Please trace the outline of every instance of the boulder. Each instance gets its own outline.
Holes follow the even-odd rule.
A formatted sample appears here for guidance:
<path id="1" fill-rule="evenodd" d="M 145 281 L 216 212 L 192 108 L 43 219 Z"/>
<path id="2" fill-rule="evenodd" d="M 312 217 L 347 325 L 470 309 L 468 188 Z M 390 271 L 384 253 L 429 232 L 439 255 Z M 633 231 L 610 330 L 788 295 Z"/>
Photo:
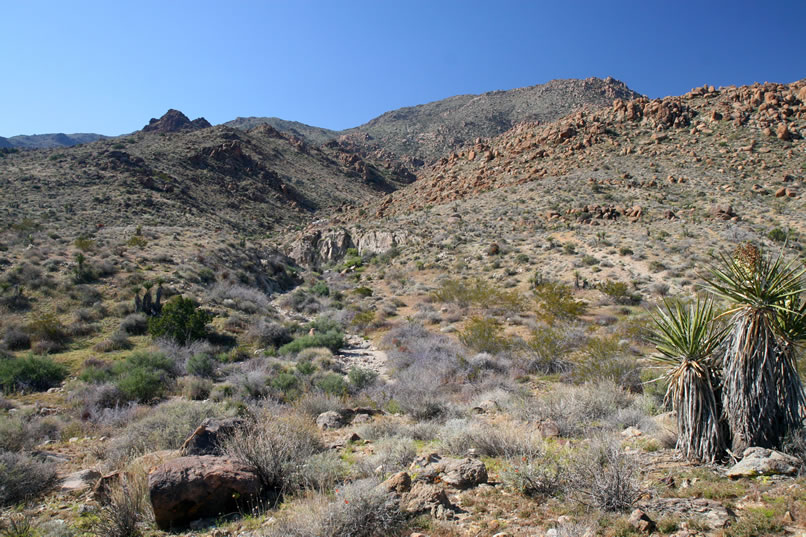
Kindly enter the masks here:
<path id="1" fill-rule="evenodd" d="M 390 492 L 394 492 L 401 494 L 411 491 L 411 478 L 407 472 L 402 471 L 395 474 L 381 484 L 384 489 Z"/>
<path id="2" fill-rule="evenodd" d="M 460 460 L 456 460 L 445 463 L 444 472 L 440 480 L 447 485 L 459 489 L 466 489 L 474 487 L 482 483 L 486 483 L 488 477 L 486 468 L 483 462 L 479 460 L 470 458 Z"/>
<path id="3" fill-rule="evenodd" d="M 90 469 L 86 469 L 72 473 L 65 477 L 60 486 L 60 492 L 67 493 L 78 491 L 83 491 L 93 486 L 102 476 L 100 472 Z"/>
<path id="4" fill-rule="evenodd" d="M 731 478 L 752 477 L 763 475 L 792 475 L 796 474 L 800 465 L 800 461 L 794 457 L 774 450 L 758 447 L 750 447 L 744 451 L 742 460 L 727 470 L 726 475 Z"/>
<path id="5" fill-rule="evenodd" d="M 636 530 L 642 533 L 652 533 L 655 528 L 655 523 L 645 512 L 640 509 L 635 509 L 631 514 L 628 521 Z"/>
<path id="6" fill-rule="evenodd" d="M 444 489 L 438 486 L 419 482 L 414 485 L 408 493 L 404 494 L 401 500 L 401 508 L 406 511 L 413 514 L 426 513 L 436 514 L 446 509 L 452 510 L 454 506 L 451 503 Z"/>
<path id="7" fill-rule="evenodd" d="M 184 527 L 193 520 L 213 517 L 238 510 L 261 492 L 261 484 L 258 476 L 254 469 L 238 461 L 225 457 L 205 455 L 199 456 L 181 457 L 167 462 L 158 467 L 149 474 L 148 481 L 151 502 L 158 527 L 163 530 Z"/>
<path id="8" fill-rule="evenodd" d="M 244 425 L 244 421 L 242 418 L 233 417 L 224 419 L 214 418 L 208 418 L 204 420 L 190 436 L 186 439 L 181 448 L 181 452 L 183 456 L 196 455 L 221 455 L 221 443 L 228 437 L 232 436 L 236 430 Z"/>
<path id="9" fill-rule="evenodd" d="M 326 411 L 319 415 L 316 420 L 316 425 L 323 430 L 340 428 L 346 425 L 346 421 L 344 418 L 343 414 L 337 411 Z"/>

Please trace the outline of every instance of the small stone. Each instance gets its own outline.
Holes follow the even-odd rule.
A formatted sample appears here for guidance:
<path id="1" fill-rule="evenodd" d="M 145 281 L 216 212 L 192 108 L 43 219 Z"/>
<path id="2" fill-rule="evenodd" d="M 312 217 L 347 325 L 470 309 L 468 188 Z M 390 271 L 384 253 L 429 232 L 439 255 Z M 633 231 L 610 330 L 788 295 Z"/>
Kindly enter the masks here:
<path id="1" fill-rule="evenodd" d="M 635 509 L 631 514 L 629 518 L 629 523 L 637 530 L 643 533 L 650 533 L 655 529 L 655 524 L 643 510 L 639 509 Z"/>

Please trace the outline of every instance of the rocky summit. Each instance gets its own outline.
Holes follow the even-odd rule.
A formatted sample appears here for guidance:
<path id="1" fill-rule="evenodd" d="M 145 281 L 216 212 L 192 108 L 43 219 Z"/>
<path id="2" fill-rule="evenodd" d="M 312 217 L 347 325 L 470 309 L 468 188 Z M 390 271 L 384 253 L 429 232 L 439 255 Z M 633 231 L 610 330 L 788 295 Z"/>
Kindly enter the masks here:
<path id="1" fill-rule="evenodd" d="M 357 128 L 335 131 L 277 118 L 243 117 L 216 126 L 173 109 L 138 131 L 113 138 L 70 140 L 55 135 L 35 147 L 0 138 L 0 449 L 0 535 L 55 536 L 488 536 L 721 536 L 802 535 L 806 530 L 806 441 L 801 373 L 806 305 L 803 265 L 806 231 L 806 80 L 696 89 L 680 95 L 650 100 L 613 78 L 588 78 L 452 98 L 388 112 Z"/>

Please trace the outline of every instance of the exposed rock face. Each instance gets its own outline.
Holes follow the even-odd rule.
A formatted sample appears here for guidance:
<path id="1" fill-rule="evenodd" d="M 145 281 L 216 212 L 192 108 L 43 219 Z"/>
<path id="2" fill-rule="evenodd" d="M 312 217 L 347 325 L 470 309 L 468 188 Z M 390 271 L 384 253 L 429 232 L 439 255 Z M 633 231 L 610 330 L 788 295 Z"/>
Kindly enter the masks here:
<path id="1" fill-rule="evenodd" d="M 371 253 L 383 253 L 404 243 L 407 237 L 403 234 L 385 231 L 369 231 L 362 233 L 341 228 L 333 228 L 313 231 L 297 239 L 291 247 L 289 254 L 297 263 L 308 266 L 316 266 L 340 260 L 346 255 L 348 249 L 356 248 L 360 254 Z"/>
<path id="2" fill-rule="evenodd" d="M 404 494 L 401 499 L 401 505 L 402 509 L 410 513 L 429 513 L 438 518 L 446 518 L 447 512 L 454 509 L 444 489 L 438 486 L 419 482 L 412 487 L 410 492 Z"/>
<path id="3" fill-rule="evenodd" d="M 258 475 L 248 466 L 226 457 L 206 456 L 180 457 L 165 463 L 151 472 L 148 479 L 150 496 L 156 522 L 160 529 L 167 530 L 187 525 L 191 521 L 201 518 L 213 517 L 223 513 L 231 512 L 260 493 L 261 487 Z"/>
<path id="4" fill-rule="evenodd" d="M 341 413 L 334 411 L 327 411 L 322 413 L 317 417 L 316 422 L 317 426 L 323 430 L 342 428 L 346 423 Z"/>
<path id="5" fill-rule="evenodd" d="M 797 458 L 774 450 L 758 447 L 750 447 L 744 451 L 742 460 L 726 471 L 727 476 L 732 478 L 749 477 L 764 475 L 774 475 L 778 474 L 793 475 L 797 473 L 800 462 Z"/>
<path id="6" fill-rule="evenodd" d="M 213 126 L 204 118 L 198 118 L 192 121 L 180 111 L 173 109 L 169 109 L 160 119 L 152 118 L 147 125 L 143 127 L 142 132 L 172 133 L 187 130 L 196 130 Z"/>
<path id="7" fill-rule="evenodd" d="M 181 453 L 186 456 L 193 455 L 222 455 L 220 447 L 223 440 L 230 436 L 240 427 L 244 425 L 244 420 L 240 418 L 234 417 L 221 419 L 215 418 L 208 418 L 204 420 L 190 436 L 186 439 L 181 448 Z"/>
<path id="8" fill-rule="evenodd" d="M 411 491 L 411 478 L 407 472 L 398 472 L 381 484 L 387 491 L 402 494 Z"/>

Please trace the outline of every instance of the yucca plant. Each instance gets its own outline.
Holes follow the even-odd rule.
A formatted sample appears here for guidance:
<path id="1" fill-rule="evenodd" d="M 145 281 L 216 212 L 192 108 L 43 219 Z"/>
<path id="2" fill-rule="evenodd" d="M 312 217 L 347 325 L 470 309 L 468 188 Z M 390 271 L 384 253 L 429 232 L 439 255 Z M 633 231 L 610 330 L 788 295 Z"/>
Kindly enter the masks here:
<path id="1" fill-rule="evenodd" d="M 723 370 L 723 397 L 724 411 L 731 431 L 733 451 L 739 453 L 749 446 L 778 447 L 788 432 L 803 425 L 804 394 L 797 368 L 795 346 L 806 337 L 806 307 L 801 303 L 805 291 L 803 276 L 806 270 L 795 261 L 785 261 L 782 250 L 776 257 L 766 256 L 755 246 L 744 244 L 731 256 L 721 255 L 719 264 L 712 269 L 706 283 L 711 292 L 730 301 L 733 305 L 727 313 L 732 325 L 721 365 Z"/>
<path id="2" fill-rule="evenodd" d="M 657 328 L 652 338 L 659 353 L 655 360 L 660 364 L 669 368 L 665 374 L 668 384 L 664 402 L 677 412 L 678 436 L 677 447 L 686 458 L 706 462 L 714 462 L 722 456 L 726 446 L 720 399 L 718 395 L 719 386 L 718 361 L 713 354 L 726 335 L 726 329 L 715 322 L 714 302 L 709 299 L 699 300 L 686 306 L 678 302 L 665 301 L 663 306 L 653 318 Z"/>

